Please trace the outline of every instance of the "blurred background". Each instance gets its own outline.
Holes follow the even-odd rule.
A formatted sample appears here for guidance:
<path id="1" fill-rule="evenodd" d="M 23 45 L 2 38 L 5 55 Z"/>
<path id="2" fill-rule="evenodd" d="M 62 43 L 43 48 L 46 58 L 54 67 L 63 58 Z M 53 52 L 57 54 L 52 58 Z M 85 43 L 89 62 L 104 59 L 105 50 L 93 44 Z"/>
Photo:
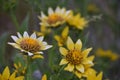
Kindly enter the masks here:
<path id="1" fill-rule="evenodd" d="M 51 7 L 54 9 L 58 6 L 63 7 L 64 7 L 68 10 L 72 10 L 76 13 L 79 13 L 90 21 L 88 25 L 83 31 L 84 34 L 87 35 L 87 44 L 90 44 L 87 46 L 92 46 L 93 48 L 93 50 L 91 54 L 95 54 L 97 58 L 95 60 L 95 69 L 98 71 L 103 71 L 104 73 L 104 79 L 102 80 L 120 80 L 120 58 L 119 60 L 120 50 L 120 0 L 0 0 L 0 73 L 6 65 L 13 67 L 13 63 L 14 58 L 13 55 L 17 52 L 12 47 L 7 44 L 8 41 L 12 41 L 10 35 L 12 34 L 16 34 L 16 32 L 21 32 L 21 34 L 25 30 L 29 31 L 31 33 L 34 31 L 40 31 L 40 24 L 39 26 L 40 20 L 38 19 L 38 15 L 39 17 L 41 11 L 47 13 L 48 8 Z M 102 53 L 108 54 L 107 56 L 105 55 L 101 56 Z M 114 56 L 118 56 L 118 57 L 114 57 Z"/>

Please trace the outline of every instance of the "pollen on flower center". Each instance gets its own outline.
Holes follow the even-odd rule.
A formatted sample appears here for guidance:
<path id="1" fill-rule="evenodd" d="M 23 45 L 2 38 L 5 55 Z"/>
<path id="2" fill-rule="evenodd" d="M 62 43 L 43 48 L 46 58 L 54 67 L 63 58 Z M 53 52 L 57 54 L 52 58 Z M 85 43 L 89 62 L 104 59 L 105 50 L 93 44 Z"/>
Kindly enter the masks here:
<path id="1" fill-rule="evenodd" d="M 23 39 L 20 43 L 20 47 L 25 50 L 31 52 L 36 52 L 40 50 L 40 46 L 38 42 L 34 39 L 30 38 L 27 38 Z"/>
<path id="2" fill-rule="evenodd" d="M 82 54 L 81 56 L 80 51 L 76 50 L 71 50 L 73 51 L 69 51 L 69 52 L 66 56 L 66 60 L 70 63 L 76 65 L 80 64 L 82 59 L 83 59 Z"/>
<path id="3" fill-rule="evenodd" d="M 47 20 L 49 24 L 52 24 L 57 22 L 58 21 L 62 21 L 63 19 L 63 18 L 56 14 L 51 14 L 48 18 L 48 20 Z"/>

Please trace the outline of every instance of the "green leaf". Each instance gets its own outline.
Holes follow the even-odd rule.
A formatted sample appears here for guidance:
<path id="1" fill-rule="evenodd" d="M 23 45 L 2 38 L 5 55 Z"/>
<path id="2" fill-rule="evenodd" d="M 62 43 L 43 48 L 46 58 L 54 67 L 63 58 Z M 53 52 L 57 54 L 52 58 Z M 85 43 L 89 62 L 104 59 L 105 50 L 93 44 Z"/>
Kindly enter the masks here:
<path id="1" fill-rule="evenodd" d="M 6 44 L 8 36 L 8 33 L 3 33 L 0 38 L 0 63 L 3 64 L 4 62 L 4 56 L 6 48 Z"/>

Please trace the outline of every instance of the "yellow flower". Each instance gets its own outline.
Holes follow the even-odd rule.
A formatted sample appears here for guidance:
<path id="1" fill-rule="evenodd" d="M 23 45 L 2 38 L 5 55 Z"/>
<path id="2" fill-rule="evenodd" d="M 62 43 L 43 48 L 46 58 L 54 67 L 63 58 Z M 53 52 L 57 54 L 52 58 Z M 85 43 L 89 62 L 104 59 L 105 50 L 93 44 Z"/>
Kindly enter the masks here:
<path id="1" fill-rule="evenodd" d="M 63 46 L 67 39 L 69 31 L 69 28 L 67 27 L 66 26 L 62 32 L 61 36 L 55 35 L 54 37 L 57 42 L 58 42 L 58 46 Z"/>
<path id="2" fill-rule="evenodd" d="M 36 32 L 38 36 L 44 36 L 50 33 L 51 31 L 52 30 L 47 27 L 43 26 L 40 27 L 40 32 Z"/>
<path id="3" fill-rule="evenodd" d="M 93 66 L 93 62 L 92 61 L 94 58 L 94 56 L 87 57 L 89 53 L 92 49 L 93 48 L 89 48 L 82 51 L 81 48 L 82 50 L 82 43 L 80 39 L 79 38 L 75 44 L 74 44 L 71 38 L 69 37 L 68 36 L 67 43 L 67 48 L 69 49 L 63 48 L 65 47 L 60 47 L 59 49 L 61 54 L 64 56 L 60 63 L 60 65 L 62 65 L 66 64 L 67 66 L 63 69 L 74 73 L 80 78 L 81 78 L 83 73 L 85 73 L 86 67 L 87 69 L 92 66 Z"/>
<path id="4" fill-rule="evenodd" d="M 41 80 L 47 80 L 47 76 L 45 74 L 43 75 Z"/>
<path id="5" fill-rule="evenodd" d="M 14 64 L 15 70 L 15 72 L 21 75 L 24 75 L 26 72 L 26 67 L 24 66 L 19 62 L 18 64 Z"/>
<path id="6" fill-rule="evenodd" d="M 37 38 L 35 33 L 33 33 L 30 37 L 26 31 L 25 31 L 23 35 L 23 38 L 22 36 L 19 32 L 17 33 L 18 37 L 16 36 L 11 36 L 12 38 L 15 42 L 16 43 L 9 42 L 7 43 L 18 49 L 22 51 L 21 52 L 25 53 L 26 55 L 34 57 L 34 56 L 38 56 L 36 57 L 39 58 L 37 57 L 42 58 L 44 57 L 40 54 L 43 54 L 42 50 L 44 50 L 48 49 L 52 47 L 52 45 L 48 45 L 46 41 L 45 43 L 43 40 L 44 37 L 42 36 L 38 38 Z"/>
<path id="7" fill-rule="evenodd" d="M 67 21 L 65 20 L 69 18 L 70 10 L 66 11 L 66 9 L 64 8 L 59 9 L 61 8 L 59 7 L 57 7 L 54 12 L 52 8 L 49 8 L 48 11 L 48 16 L 47 16 L 42 12 L 41 11 L 41 16 L 39 16 L 39 18 L 41 21 L 40 25 L 41 24 L 43 26 L 57 27 L 57 26 L 62 24 L 66 22 Z"/>
<path id="8" fill-rule="evenodd" d="M 77 15 L 73 15 L 73 13 L 71 13 L 71 16 L 67 21 L 70 25 L 78 29 L 82 30 L 87 26 L 88 22 L 84 17 L 80 17 L 82 16 L 78 13 Z"/>
<path id="9" fill-rule="evenodd" d="M 4 70 L 2 74 L 0 74 L 0 80 L 24 80 L 24 76 L 20 76 L 16 77 L 16 72 L 13 72 L 10 76 L 10 71 L 8 67 L 8 65 Z"/>
<path id="10" fill-rule="evenodd" d="M 94 80 L 92 79 L 97 80 L 102 80 L 103 72 L 100 72 L 96 77 L 96 73 L 92 73 L 88 75 L 87 80 Z"/>
<path id="11" fill-rule="evenodd" d="M 116 53 L 114 53 L 110 50 L 106 50 L 106 51 L 102 49 L 98 49 L 96 52 L 96 55 L 100 57 L 106 57 L 110 59 L 112 61 L 113 61 L 117 60 L 120 56 Z"/>

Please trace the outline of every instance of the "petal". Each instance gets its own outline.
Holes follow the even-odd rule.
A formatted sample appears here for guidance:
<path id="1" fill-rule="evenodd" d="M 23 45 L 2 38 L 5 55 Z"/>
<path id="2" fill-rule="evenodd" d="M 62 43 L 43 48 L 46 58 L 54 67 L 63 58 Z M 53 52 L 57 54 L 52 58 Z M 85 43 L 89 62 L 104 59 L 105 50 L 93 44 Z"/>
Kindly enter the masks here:
<path id="1" fill-rule="evenodd" d="M 65 27 L 62 33 L 62 37 L 65 38 L 67 38 L 69 30 L 69 27 Z"/>
<path id="2" fill-rule="evenodd" d="M 16 42 L 18 39 L 19 38 L 15 36 L 11 36 L 14 41 Z"/>
<path id="3" fill-rule="evenodd" d="M 82 54 L 84 55 L 84 58 L 86 58 L 91 50 L 92 50 L 92 48 L 88 48 L 89 49 L 85 49 L 83 52 L 82 50 Z"/>
<path id="4" fill-rule="evenodd" d="M 74 48 L 74 44 L 71 38 L 69 36 L 67 42 L 67 47 L 69 50 L 73 50 Z"/>
<path id="5" fill-rule="evenodd" d="M 52 8 L 49 8 L 48 11 L 49 16 L 50 15 L 54 13 L 54 12 Z"/>
<path id="6" fill-rule="evenodd" d="M 67 67 L 64 68 L 64 70 L 72 72 L 74 69 L 74 65 L 73 65 L 69 63 L 67 66 Z"/>
<path id="7" fill-rule="evenodd" d="M 54 37 L 56 41 L 60 42 L 61 41 L 61 37 L 57 35 L 54 36 Z"/>
<path id="8" fill-rule="evenodd" d="M 32 56 L 34 54 L 30 52 L 26 52 L 28 53 L 28 56 Z"/>
<path id="9" fill-rule="evenodd" d="M 96 80 L 102 80 L 103 72 L 101 72 L 97 75 Z"/>
<path id="10" fill-rule="evenodd" d="M 82 73 L 84 73 L 84 67 L 81 63 L 80 65 L 76 65 L 76 69 Z"/>
<path id="11" fill-rule="evenodd" d="M 62 55 L 65 56 L 68 54 L 68 50 L 63 47 L 60 47 L 59 50 Z"/>
<path id="12" fill-rule="evenodd" d="M 46 45 L 44 49 L 45 50 L 49 49 L 50 48 L 54 46 L 51 45 Z"/>
<path id="13" fill-rule="evenodd" d="M 44 37 L 45 36 L 42 36 L 38 38 L 39 41 L 43 41 Z"/>
<path id="14" fill-rule="evenodd" d="M 82 77 L 82 74 L 78 71 L 76 71 L 74 72 L 77 77 L 80 78 Z"/>
<path id="15" fill-rule="evenodd" d="M 43 58 L 41 59 L 45 58 L 41 55 L 33 55 L 32 59 L 33 59 Z"/>
<path id="16" fill-rule="evenodd" d="M 55 11 L 55 13 L 59 13 L 60 11 L 60 7 L 57 7 Z"/>
<path id="17" fill-rule="evenodd" d="M 47 77 L 45 73 L 44 75 L 43 75 L 41 80 L 47 80 Z"/>
<path id="18" fill-rule="evenodd" d="M 61 60 L 59 65 L 63 65 L 68 63 L 69 62 L 65 59 L 63 59 Z"/>
<path id="19" fill-rule="evenodd" d="M 12 74 L 9 79 L 10 80 L 14 80 L 16 75 L 16 72 L 12 73 Z"/>
<path id="20" fill-rule="evenodd" d="M 18 31 L 17 33 L 18 37 L 21 38 L 22 38 L 22 36 Z"/>
<path id="21" fill-rule="evenodd" d="M 75 47 L 75 49 L 80 50 L 81 50 L 82 46 L 82 43 L 80 39 L 76 42 Z"/>
<path id="22" fill-rule="evenodd" d="M 24 80 L 24 76 L 18 76 L 20 77 L 16 77 L 15 80 Z"/>
<path id="23" fill-rule="evenodd" d="M 96 56 L 91 55 L 93 56 L 90 56 L 87 58 L 88 60 L 93 61 L 95 57 Z"/>
<path id="24" fill-rule="evenodd" d="M 41 16 L 42 18 L 46 18 L 46 15 L 42 12 L 41 11 Z"/>
<path id="25" fill-rule="evenodd" d="M 4 69 L 4 70 L 2 74 L 2 77 L 6 79 L 4 80 L 8 80 L 10 76 L 10 72 L 8 66 Z"/>
<path id="26" fill-rule="evenodd" d="M 82 63 L 83 64 L 88 65 L 86 64 L 90 65 L 94 65 L 93 62 L 87 59 L 84 59 Z"/>
<path id="27" fill-rule="evenodd" d="M 36 39 L 36 36 L 35 31 L 30 37 L 34 39 Z"/>
<path id="28" fill-rule="evenodd" d="M 20 46 L 18 44 L 14 43 L 8 42 L 8 44 L 13 46 L 14 47 L 18 49 L 20 49 Z"/>
<path id="29" fill-rule="evenodd" d="M 28 33 L 25 31 L 23 35 L 24 39 L 26 37 L 29 37 Z"/>

